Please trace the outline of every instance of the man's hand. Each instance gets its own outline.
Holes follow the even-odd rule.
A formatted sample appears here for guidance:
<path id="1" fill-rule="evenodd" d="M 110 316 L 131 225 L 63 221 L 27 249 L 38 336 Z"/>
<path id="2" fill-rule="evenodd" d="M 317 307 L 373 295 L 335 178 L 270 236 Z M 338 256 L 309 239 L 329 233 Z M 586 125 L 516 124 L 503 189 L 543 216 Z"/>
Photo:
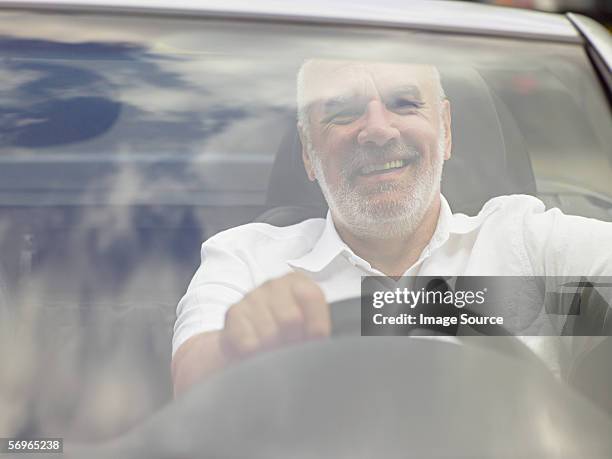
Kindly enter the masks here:
<path id="1" fill-rule="evenodd" d="M 304 274 L 292 273 L 279 278 L 266 282 L 246 295 L 243 300 L 231 307 L 226 314 L 225 328 L 221 333 L 221 346 L 230 359 L 241 359 L 260 351 L 268 350 L 287 344 L 330 336 L 331 328 L 329 307 L 319 286 Z"/>
<path id="2" fill-rule="evenodd" d="M 321 290 L 316 283 L 304 275 L 293 273 L 267 282 L 252 291 L 241 301 L 233 305 L 227 312 L 224 330 L 200 333 L 187 340 L 177 351 L 172 361 L 172 371 L 175 395 L 183 392 L 198 381 L 227 366 L 233 361 L 242 359 L 257 352 L 271 349 L 284 344 L 329 336 L 331 330 L 329 307 Z"/>

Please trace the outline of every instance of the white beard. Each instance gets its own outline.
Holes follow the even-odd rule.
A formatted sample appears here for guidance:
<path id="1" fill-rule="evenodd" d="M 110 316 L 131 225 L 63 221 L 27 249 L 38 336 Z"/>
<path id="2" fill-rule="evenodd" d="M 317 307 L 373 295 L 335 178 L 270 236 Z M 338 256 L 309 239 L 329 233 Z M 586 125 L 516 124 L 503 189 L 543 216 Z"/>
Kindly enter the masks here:
<path id="1" fill-rule="evenodd" d="M 433 156 L 431 165 L 419 165 L 425 168 L 415 179 L 411 184 L 401 184 L 403 193 L 407 196 L 405 200 L 388 202 L 382 204 L 373 202 L 366 196 L 361 195 L 351 184 L 347 173 L 343 172 L 338 186 L 334 189 L 329 186 L 318 152 L 311 148 L 309 150 L 316 178 L 333 216 L 355 236 L 364 239 L 389 239 L 399 237 L 409 237 L 416 231 L 439 191 L 444 160 L 446 137 L 441 124 L 441 129 L 437 150 Z M 376 192 L 394 191 L 399 188 L 397 184 L 390 183 L 386 184 L 382 183 Z M 421 154 L 419 162 L 426 161 Z"/>

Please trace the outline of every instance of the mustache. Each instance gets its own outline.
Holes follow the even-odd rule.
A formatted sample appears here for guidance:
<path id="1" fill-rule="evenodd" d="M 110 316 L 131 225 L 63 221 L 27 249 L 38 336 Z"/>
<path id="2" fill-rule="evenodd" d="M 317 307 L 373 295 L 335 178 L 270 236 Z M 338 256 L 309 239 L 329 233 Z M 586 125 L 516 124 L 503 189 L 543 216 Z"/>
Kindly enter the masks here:
<path id="1" fill-rule="evenodd" d="M 380 147 L 358 147 L 353 154 L 347 157 L 342 169 L 346 178 L 350 179 L 355 177 L 364 166 L 376 163 L 383 163 L 398 160 L 413 160 L 421 155 L 420 151 L 415 147 L 411 145 L 402 143 L 396 143 Z"/>

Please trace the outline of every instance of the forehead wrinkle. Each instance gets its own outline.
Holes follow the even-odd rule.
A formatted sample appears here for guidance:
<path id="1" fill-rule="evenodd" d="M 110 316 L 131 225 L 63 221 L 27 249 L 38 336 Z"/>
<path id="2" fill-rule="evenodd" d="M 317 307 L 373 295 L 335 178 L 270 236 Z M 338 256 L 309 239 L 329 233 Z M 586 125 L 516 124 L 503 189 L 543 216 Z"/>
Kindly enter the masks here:
<path id="1" fill-rule="evenodd" d="M 423 100 L 427 99 L 435 92 L 435 76 L 433 67 L 424 65 L 400 64 L 382 64 L 369 69 L 376 81 L 376 85 L 381 91 L 386 92 L 385 86 L 394 88 L 393 91 L 402 87 L 409 91 L 414 91 L 414 96 L 419 97 Z"/>
<path id="2" fill-rule="evenodd" d="M 339 100 L 355 98 L 368 92 L 368 86 L 378 92 L 372 70 L 366 64 L 351 62 L 338 64 L 337 62 L 328 63 L 324 62 L 322 63 L 313 63 L 309 66 L 305 75 L 305 91 L 310 104 L 317 102 L 335 99 Z M 335 94 L 330 94 L 333 89 L 332 85 L 330 89 L 330 79 L 340 90 Z M 345 89 L 349 86 L 348 90 Z"/>

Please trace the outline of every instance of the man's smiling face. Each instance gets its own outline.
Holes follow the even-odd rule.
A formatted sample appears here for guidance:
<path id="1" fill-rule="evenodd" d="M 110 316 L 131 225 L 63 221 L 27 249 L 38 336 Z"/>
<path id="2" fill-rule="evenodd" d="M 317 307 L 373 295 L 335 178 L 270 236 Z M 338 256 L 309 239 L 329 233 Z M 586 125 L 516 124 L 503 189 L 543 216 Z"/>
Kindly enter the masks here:
<path id="1" fill-rule="evenodd" d="M 305 64 L 300 77 L 300 109 L 305 110 L 301 132 L 304 148 L 303 157 L 309 177 L 318 181 L 336 222 L 348 227 L 356 236 L 384 238 L 411 234 L 419 224 L 439 190 L 443 162 L 450 157 L 450 119 L 448 102 L 442 99 L 442 93 L 436 73 L 432 67 L 411 65 L 322 61 L 311 61 Z"/>

